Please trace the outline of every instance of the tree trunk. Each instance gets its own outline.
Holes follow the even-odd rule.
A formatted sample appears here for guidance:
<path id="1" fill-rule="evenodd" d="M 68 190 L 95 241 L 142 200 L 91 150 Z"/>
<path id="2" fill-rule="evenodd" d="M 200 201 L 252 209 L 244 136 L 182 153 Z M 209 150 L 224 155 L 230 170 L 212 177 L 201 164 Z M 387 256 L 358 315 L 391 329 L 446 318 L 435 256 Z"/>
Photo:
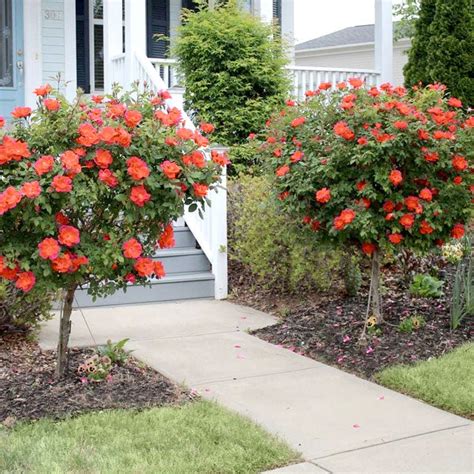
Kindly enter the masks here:
<path id="1" fill-rule="evenodd" d="M 372 265 L 370 286 L 368 298 L 365 322 L 361 336 L 361 342 L 365 341 L 369 318 L 374 317 L 377 325 L 383 322 L 382 306 L 381 302 L 380 285 L 380 254 L 377 248 L 372 255 Z"/>
<path id="2" fill-rule="evenodd" d="M 70 320 L 76 287 L 75 285 L 68 288 L 64 293 L 60 315 L 60 321 L 59 336 L 57 350 L 57 356 L 56 377 L 57 379 L 61 378 L 65 375 L 68 365 L 68 345 L 71 328 L 71 322 Z"/>

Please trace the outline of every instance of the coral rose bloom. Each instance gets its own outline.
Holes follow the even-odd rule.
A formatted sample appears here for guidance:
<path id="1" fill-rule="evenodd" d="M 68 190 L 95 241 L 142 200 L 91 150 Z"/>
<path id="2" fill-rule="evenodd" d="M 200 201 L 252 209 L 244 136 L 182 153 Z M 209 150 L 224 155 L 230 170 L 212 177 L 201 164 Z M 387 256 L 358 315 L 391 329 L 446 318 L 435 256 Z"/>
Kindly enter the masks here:
<path id="1" fill-rule="evenodd" d="M 284 165 L 280 167 L 276 170 L 276 174 L 278 177 L 282 177 L 284 176 L 290 171 L 290 167 L 288 165 Z"/>
<path id="2" fill-rule="evenodd" d="M 59 256 L 52 261 L 52 266 L 53 270 L 59 273 L 66 273 L 72 270 L 73 268 L 73 264 L 71 258 L 69 254 L 66 254 Z"/>
<path id="3" fill-rule="evenodd" d="M 463 156 L 459 155 L 455 155 L 453 159 L 452 160 L 452 165 L 456 170 L 461 171 L 467 169 L 468 163 L 466 159 Z"/>
<path id="4" fill-rule="evenodd" d="M 43 101 L 43 103 L 45 107 L 48 111 L 55 111 L 59 110 L 60 106 L 60 102 L 56 99 L 48 98 Z"/>
<path id="5" fill-rule="evenodd" d="M 180 166 L 179 166 L 174 162 L 167 160 L 160 165 L 160 166 L 163 172 L 168 179 L 176 179 L 176 177 L 180 174 L 181 170 Z"/>
<path id="6" fill-rule="evenodd" d="M 331 198 L 331 194 L 329 189 L 327 188 L 322 188 L 316 192 L 315 199 L 316 197 L 317 202 L 322 203 L 328 203 Z"/>
<path id="7" fill-rule="evenodd" d="M 431 202 L 432 200 L 432 194 L 431 190 L 427 188 L 424 188 L 420 191 L 419 196 L 420 198 L 428 202 Z"/>
<path id="8" fill-rule="evenodd" d="M 72 247 L 76 245 L 80 242 L 80 234 L 78 229 L 72 226 L 68 225 L 62 225 L 59 230 L 59 235 L 58 239 L 61 244 L 68 247 Z"/>
<path id="9" fill-rule="evenodd" d="M 391 233 L 393 234 L 389 234 L 388 238 L 391 243 L 395 245 L 399 244 L 403 240 L 403 236 L 399 233 Z"/>
<path id="10" fill-rule="evenodd" d="M 415 218 L 414 215 L 409 213 L 410 214 L 404 214 L 399 220 L 400 224 L 407 229 L 411 228 L 413 226 Z"/>
<path id="11" fill-rule="evenodd" d="M 22 272 L 18 274 L 17 279 L 15 283 L 16 288 L 20 289 L 25 293 L 30 291 L 34 286 L 36 282 L 36 279 L 34 273 L 30 271 L 26 272 Z"/>
<path id="12" fill-rule="evenodd" d="M 127 171 L 130 177 L 135 180 L 139 180 L 147 178 L 150 174 L 150 171 L 145 161 L 144 161 L 138 157 L 134 156 L 127 159 Z"/>
<path id="13" fill-rule="evenodd" d="M 48 259 L 52 260 L 56 258 L 59 254 L 60 248 L 58 241 L 53 238 L 49 237 L 46 238 L 38 244 L 39 256 L 44 259 Z"/>
<path id="14" fill-rule="evenodd" d="M 126 258 L 135 259 L 139 258 L 141 256 L 142 252 L 142 247 L 138 240 L 134 238 L 132 238 L 122 244 L 122 247 L 123 253 Z"/>
<path id="15" fill-rule="evenodd" d="M 154 271 L 153 271 L 157 279 L 158 278 L 163 278 L 165 275 L 165 271 L 162 262 L 158 261 L 155 261 L 154 264 Z"/>
<path id="16" fill-rule="evenodd" d="M 389 179 L 391 183 L 395 186 L 397 186 L 402 183 L 403 179 L 403 177 L 402 173 L 398 170 L 392 170 L 389 175 Z"/>
<path id="17" fill-rule="evenodd" d="M 161 234 L 159 239 L 158 244 L 160 248 L 171 248 L 175 246 L 174 231 L 173 226 L 170 224 L 166 226 L 164 230 Z"/>
<path id="18" fill-rule="evenodd" d="M 150 258 L 139 257 L 141 258 L 138 258 L 134 265 L 134 269 L 137 273 L 139 276 L 144 277 L 150 276 L 154 271 L 155 267 L 153 260 Z"/>
<path id="19" fill-rule="evenodd" d="M 194 193 L 196 197 L 204 197 L 207 195 L 208 191 L 208 186 L 204 184 L 200 184 L 196 183 L 192 185 L 194 186 L 193 187 Z"/>
<path id="20" fill-rule="evenodd" d="M 17 118 L 15 119 L 25 118 L 31 115 L 32 111 L 33 110 L 29 107 L 16 107 L 11 113 L 12 117 Z"/>
<path id="21" fill-rule="evenodd" d="M 372 243 L 366 242 L 364 243 L 363 243 L 361 248 L 362 248 L 363 253 L 367 254 L 365 255 L 369 255 L 373 254 L 376 249 L 376 245 Z"/>
<path id="22" fill-rule="evenodd" d="M 139 111 L 133 110 L 128 110 L 125 114 L 125 124 L 131 128 L 134 128 L 140 123 L 142 119 L 142 115 Z"/>
<path id="23" fill-rule="evenodd" d="M 46 155 L 41 157 L 35 162 L 33 166 L 38 176 L 42 176 L 42 175 L 51 171 L 52 171 L 54 164 L 54 160 L 53 156 L 49 155 Z"/>
<path id="24" fill-rule="evenodd" d="M 112 164 L 113 160 L 112 156 L 110 152 L 110 151 L 102 149 L 98 149 L 95 154 L 94 161 L 99 168 L 107 168 Z"/>
<path id="25" fill-rule="evenodd" d="M 38 181 L 31 181 L 33 182 L 28 182 L 23 184 L 21 191 L 25 196 L 31 199 L 33 199 L 37 197 L 41 194 L 41 189 L 40 185 Z"/>
<path id="26" fill-rule="evenodd" d="M 147 191 L 144 186 L 140 185 L 142 186 L 136 186 L 131 189 L 130 198 L 133 203 L 139 207 L 142 207 L 150 200 L 151 196 Z"/>
<path id="27" fill-rule="evenodd" d="M 451 237 L 455 238 L 456 239 L 460 239 L 464 236 L 465 232 L 465 229 L 463 224 L 455 224 L 452 229 L 451 232 Z"/>
<path id="28" fill-rule="evenodd" d="M 66 176 L 55 176 L 52 182 L 52 186 L 56 192 L 60 193 L 64 193 L 71 192 L 73 188 L 71 178 L 70 178 Z"/>

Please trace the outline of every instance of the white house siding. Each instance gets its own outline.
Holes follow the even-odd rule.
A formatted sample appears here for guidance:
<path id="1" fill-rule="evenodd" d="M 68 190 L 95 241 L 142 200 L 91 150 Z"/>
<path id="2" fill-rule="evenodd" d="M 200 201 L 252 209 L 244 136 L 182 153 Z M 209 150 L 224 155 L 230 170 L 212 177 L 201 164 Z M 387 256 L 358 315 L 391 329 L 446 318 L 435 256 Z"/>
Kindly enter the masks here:
<path id="1" fill-rule="evenodd" d="M 42 72 L 42 83 L 52 82 L 54 78 L 59 72 L 64 79 L 65 75 L 65 54 L 64 1 L 42 0 L 41 19 Z"/>
<path id="2" fill-rule="evenodd" d="M 367 69 L 374 69 L 374 48 L 373 44 L 364 44 L 344 47 L 322 48 L 316 50 L 296 51 L 296 55 L 295 62 L 297 66 L 346 68 Z M 409 47 L 409 43 L 406 39 L 398 43 L 394 46 L 393 57 L 393 84 L 398 85 L 403 84 L 403 67 L 407 61 L 407 57 L 406 52 Z"/>

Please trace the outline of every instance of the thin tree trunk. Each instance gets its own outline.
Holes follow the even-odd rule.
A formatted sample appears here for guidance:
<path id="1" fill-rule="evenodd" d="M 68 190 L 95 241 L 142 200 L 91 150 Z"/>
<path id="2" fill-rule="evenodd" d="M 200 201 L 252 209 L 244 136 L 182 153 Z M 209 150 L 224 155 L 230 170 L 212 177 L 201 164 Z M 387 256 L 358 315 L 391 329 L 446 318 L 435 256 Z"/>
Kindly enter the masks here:
<path id="1" fill-rule="evenodd" d="M 361 338 L 362 343 L 365 339 L 369 318 L 375 317 L 377 325 L 383 322 L 382 306 L 381 302 L 380 285 L 380 254 L 377 248 L 372 255 L 372 265 L 370 287 L 369 291 L 366 316 Z"/>
<path id="2" fill-rule="evenodd" d="M 71 328 L 71 322 L 70 320 L 76 287 L 75 285 L 67 289 L 64 294 L 60 315 L 60 321 L 59 336 L 57 350 L 56 379 L 62 378 L 65 374 L 68 366 L 68 345 Z"/>

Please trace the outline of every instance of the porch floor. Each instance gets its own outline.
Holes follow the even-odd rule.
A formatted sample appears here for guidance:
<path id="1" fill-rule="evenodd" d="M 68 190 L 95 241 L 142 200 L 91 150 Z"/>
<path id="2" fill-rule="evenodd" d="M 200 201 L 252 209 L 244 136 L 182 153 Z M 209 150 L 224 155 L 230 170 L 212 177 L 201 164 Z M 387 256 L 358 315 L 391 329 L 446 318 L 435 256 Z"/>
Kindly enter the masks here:
<path id="1" fill-rule="evenodd" d="M 182 382 L 206 398 L 214 399 L 223 405 L 251 418 L 301 452 L 307 461 L 304 465 L 284 468 L 278 472 L 398 472 L 472 472 L 473 424 L 468 420 L 448 413 L 367 381 L 268 343 L 248 334 L 248 331 L 276 323 L 276 319 L 270 315 L 224 301 L 195 300 L 179 302 L 86 309 L 74 311 L 71 345 L 103 344 L 107 339 L 118 340 L 129 336 L 128 348 L 135 350 L 134 355 L 178 383 Z M 52 320 L 45 324 L 40 335 L 41 347 L 50 349 L 55 347 L 58 321 Z"/>

